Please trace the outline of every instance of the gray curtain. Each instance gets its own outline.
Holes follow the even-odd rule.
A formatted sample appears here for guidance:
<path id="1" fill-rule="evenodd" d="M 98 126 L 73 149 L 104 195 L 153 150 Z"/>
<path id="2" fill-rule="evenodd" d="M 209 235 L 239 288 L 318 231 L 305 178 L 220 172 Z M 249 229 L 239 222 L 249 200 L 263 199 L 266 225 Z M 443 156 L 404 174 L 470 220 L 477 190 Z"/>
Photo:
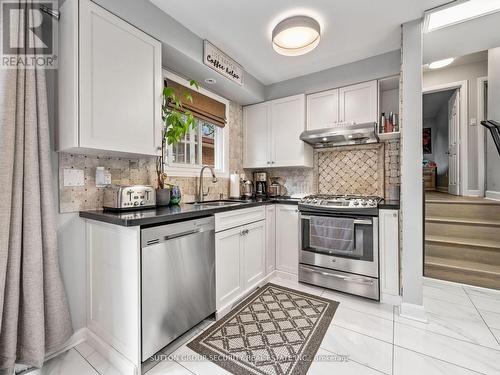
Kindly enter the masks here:
<path id="1" fill-rule="evenodd" d="M 1 186 L 0 207 L 0 374 L 12 374 L 15 362 L 41 368 L 46 354 L 58 349 L 72 334 L 71 324 L 67 302 L 58 264 L 57 241 L 55 218 L 55 204 L 53 200 L 45 73 L 43 69 L 0 69 L 0 182 Z M 18 33 L 25 38 L 27 33 Z"/>

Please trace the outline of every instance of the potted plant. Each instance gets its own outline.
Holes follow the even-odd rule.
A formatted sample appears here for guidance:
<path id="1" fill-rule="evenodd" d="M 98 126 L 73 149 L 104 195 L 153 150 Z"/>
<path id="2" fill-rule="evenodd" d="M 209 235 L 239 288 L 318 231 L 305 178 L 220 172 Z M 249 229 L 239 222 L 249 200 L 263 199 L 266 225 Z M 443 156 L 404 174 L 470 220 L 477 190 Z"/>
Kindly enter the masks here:
<path id="1" fill-rule="evenodd" d="M 187 92 L 183 93 L 181 98 L 177 95 L 172 87 L 164 87 L 163 92 L 162 117 L 163 122 L 161 155 L 157 159 L 156 169 L 157 175 L 157 184 L 156 197 L 158 206 L 164 206 L 171 203 L 178 204 L 180 200 L 180 189 L 171 185 L 166 183 L 167 174 L 165 173 L 164 162 L 164 156 L 166 152 L 166 146 L 175 144 L 181 141 L 190 129 L 195 128 L 196 125 L 194 116 L 192 112 L 183 108 L 182 102 L 192 102 L 194 98 Z M 199 83 L 195 80 L 189 80 L 190 86 L 199 89 Z M 174 197 L 171 196 L 174 191 Z"/>

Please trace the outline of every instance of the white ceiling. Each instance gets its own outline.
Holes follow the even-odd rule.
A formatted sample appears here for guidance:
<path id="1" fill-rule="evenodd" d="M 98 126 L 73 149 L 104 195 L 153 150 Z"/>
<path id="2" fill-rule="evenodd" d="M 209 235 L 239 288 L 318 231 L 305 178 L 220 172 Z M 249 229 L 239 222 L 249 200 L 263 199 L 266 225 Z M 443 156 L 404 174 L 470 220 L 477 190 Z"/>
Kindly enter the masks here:
<path id="1" fill-rule="evenodd" d="M 374 56 L 400 48 L 400 24 L 421 17 L 425 10 L 448 2 L 450 0 L 349 0 L 310 0 L 306 1 L 290 0 L 254 0 L 250 1 L 232 0 L 188 0 L 179 2 L 174 0 L 149 0 L 200 37 L 209 40 L 236 60 L 250 73 L 266 85 Z M 314 17 L 322 26 L 322 40 L 315 50 L 305 55 L 297 57 L 287 57 L 279 55 L 272 49 L 271 42 L 272 29 L 279 21 L 293 15 L 306 15 Z"/>
<path id="2" fill-rule="evenodd" d="M 479 51 L 479 52 L 457 57 L 455 59 L 451 64 L 443 68 L 442 69 L 445 69 L 462 65 L 466 64 L 470 64 L 478 62 L 487 61 L 488 59 L 488 51 Z M 440 69 L 434 70 L 429 68 L 427 63 L 423 67 L 423 72 L 435 72 L 441 70 Z"/>

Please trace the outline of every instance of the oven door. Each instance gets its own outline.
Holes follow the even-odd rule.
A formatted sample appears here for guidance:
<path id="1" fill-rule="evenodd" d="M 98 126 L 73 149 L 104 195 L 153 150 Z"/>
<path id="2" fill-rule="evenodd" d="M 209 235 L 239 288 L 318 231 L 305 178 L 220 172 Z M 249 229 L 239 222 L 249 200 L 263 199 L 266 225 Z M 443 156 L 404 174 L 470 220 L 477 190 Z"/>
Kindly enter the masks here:
<path id="1" fill-rule="evenodd" d="M 301 249 L 299 262 L 305 264 L 369 276 L 378 278 L 379 274 L 378 267 L 378 218 L 369 216 L 354 216 L 346 217 L 353 220 L 354 231 L 352 248 L 339 250 L 336 246 L 336 241 L 331 241 L 331 247 L 328 246 L 329 242 L 324 240 L 321 247 L 313 245 L 314 241 L 311 241 L 311 230 L 317 230 L 311 227 L 320 222 L 319 218 L 326 217 L 336 217 L 329 215 L 322 215 L 301 213 Z M 344 215 L 338 218 L 346 218 Z"/>

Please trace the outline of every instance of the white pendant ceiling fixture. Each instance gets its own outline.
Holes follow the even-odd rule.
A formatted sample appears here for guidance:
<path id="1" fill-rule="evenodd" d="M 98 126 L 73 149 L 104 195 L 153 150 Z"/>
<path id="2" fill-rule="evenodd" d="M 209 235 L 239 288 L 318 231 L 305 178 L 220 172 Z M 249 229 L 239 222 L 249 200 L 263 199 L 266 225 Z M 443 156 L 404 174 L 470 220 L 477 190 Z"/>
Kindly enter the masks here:
<path id="1" fill-rule="evenodd" d="M 435 61 L 430 63 L 429 66 L 430 69 L 438 69 L 442 68 L 451 64 L 455 59 L 452 57 L 453 58 L 448 58 L 441 60 Z"/>
<path id="2" fill-rule="evenodd" d="M 272 41 L 273 49 L 279 54 L 287 56 L 297 56 L 305 54 L 316 48 L 320 41 L 321 31 L 319 23 L 313 18 L 306 16 L 292 16 L 294 17 L 287 18 L 277 24 L 274 28 L 272 34 Z"/>

